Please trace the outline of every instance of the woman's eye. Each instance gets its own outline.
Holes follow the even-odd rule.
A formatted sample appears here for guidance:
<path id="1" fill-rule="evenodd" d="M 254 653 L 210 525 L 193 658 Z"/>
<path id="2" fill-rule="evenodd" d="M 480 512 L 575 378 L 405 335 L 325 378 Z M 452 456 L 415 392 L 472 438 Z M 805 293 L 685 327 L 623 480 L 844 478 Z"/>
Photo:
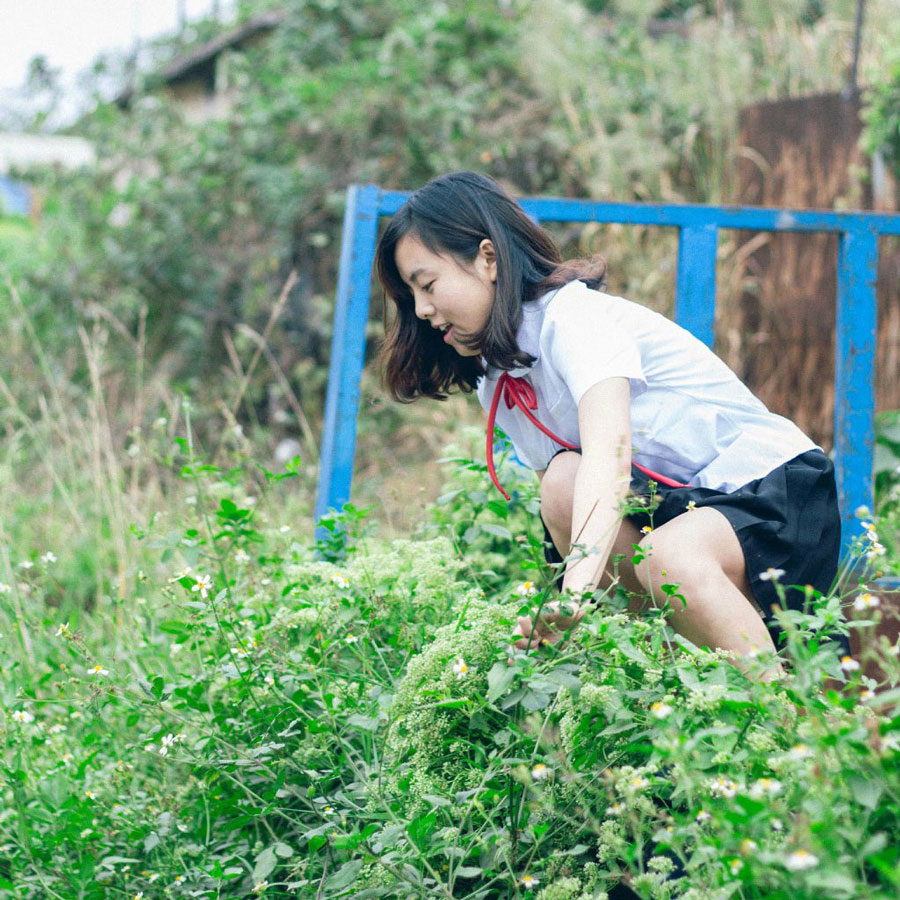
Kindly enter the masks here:
<path id="1" fill-rule="evenodd" d="M 423 290 L 427 293 L 431 293 L 433 288 L 434 282 L 435 281 L 433 281 L 423 286 Z"/>

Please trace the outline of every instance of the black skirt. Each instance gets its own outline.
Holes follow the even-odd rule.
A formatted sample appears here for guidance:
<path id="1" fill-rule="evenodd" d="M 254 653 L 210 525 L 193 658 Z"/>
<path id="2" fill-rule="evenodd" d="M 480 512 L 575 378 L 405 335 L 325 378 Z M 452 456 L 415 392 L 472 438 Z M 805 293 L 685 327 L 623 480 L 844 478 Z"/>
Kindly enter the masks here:
<path id="1" fill-rule="evenodd" d="M 775 581 L 764 576 L 768 569 L 783 570 L 778 582 L 784 587 L 787 607 L 803 610 L 807 584 L 826 595 L 833 586 L 838 569 L 841 541 L 841 524 L 833 465 L 821 450 L 813 449 L 781 465 L 762 478 L 752 481 L 729 493 L 701 487 L 669 487 L 658 483 L 654 493 L 658 504 L 652 512 L 636 511 L 626 516 L 639 528 L 651 524 L 656 528 L 685 513 L 692 502 L 695 508 L 714 507 L 728 519 L 734 529 L 742 549 L 751 590 L 777 648 L 783 636 L 772 611 L 781 608 Z M 649 477 L 632 465 L 631 492 L 639 498 L 650 498 Z M 563 562 L 545 526 L 546 558 L 551 564 Z M 850 652 L 846 638 L 834 636 L 846 654 Z"/>

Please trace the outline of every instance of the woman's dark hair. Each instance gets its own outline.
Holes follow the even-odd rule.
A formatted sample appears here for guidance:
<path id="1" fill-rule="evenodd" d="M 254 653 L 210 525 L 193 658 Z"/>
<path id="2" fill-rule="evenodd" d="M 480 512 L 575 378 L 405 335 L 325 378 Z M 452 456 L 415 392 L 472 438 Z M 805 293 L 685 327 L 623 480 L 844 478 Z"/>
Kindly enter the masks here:
<path id="1" fill-rule="evenodd" d="M 522 305 L 573 280 L 581 280 L 594 289 L 602 286 L 606 268 L 601 259 L 563 261 L 554 242 L 495 181 L 478 173 L 460 172 L 439 176 L 414 193 L 392 219 L 376 247 L 376 273 L 388 297 L 393 301 L 398 312 L 388 327 L 380 355 L 386 386 L 397 400 L 410 401 L 422 396 L 444 399 L 454 387 L 471 393 L 484 371 L 478 356 L 461 356 L 443 341 L 443 335 L 415 315 L 413 293 L 401 277 L 395 261 L 396 244 L 406 235 L 413 235 L 432 253 L 452 256 L 465 265 L 473 262 L 484 239 L 491 240 L 496 254 L 497 276 L 493 306 L 488 322 L 481 332 L 463 337 L 465 345 L 478 349 L 488 365 L 504 370 L 533 364 L 534 358 L 517 347 L 516 337 L 522 318 Z"/>

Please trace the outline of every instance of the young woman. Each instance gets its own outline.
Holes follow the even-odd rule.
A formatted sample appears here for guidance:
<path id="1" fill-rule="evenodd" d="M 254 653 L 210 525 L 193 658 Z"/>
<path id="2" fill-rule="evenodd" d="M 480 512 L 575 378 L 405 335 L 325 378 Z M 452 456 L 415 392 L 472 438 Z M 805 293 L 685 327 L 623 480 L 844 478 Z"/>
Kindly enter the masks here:
<path id="1" fill-rule="evenodd" d="M 510 438 L 519 458 L 538 473 L 543 521 L 559 560 L 567 558 L 562 587 L 577 604 L 573 617 L 551 608 L 537 623 L 519 619 L 517 648 L 554 640 L 584 614 L 577 603 L 613 577 L 611 560 L 620 559 L 617 575 L 627 590 L 664 603 L 661 584 L 678 584 L 687 604 L 675 603 L 668 621 L 695 644 L 731 650 L 741 656 L 774 647 L 773 604 L 780 604 L 776 584 L 786 585 L 789 605 L 801 608 L 807 584 L 825 593 L 835 577 L 841 541 L 833 466 L 822 451 L 790 421 L 768 411 L 723 362 L 684 329 L 651 310 L 603 291 L 604 264 L 597 261 L 562 261 L 556 245 L 493 180 L 464 171 L 436 178 L 411 196 L 390 222 L 376 249 L 377 275 L 397 311 L 382 351 L 386 383 L 396 400 L 443 399 L 450 390 L 476 391 L 489 416 L 488 447 L 495 421 Z M 621 513 L 629 490 L 646 497 L 653 481 L 661 501 L 653 513 Z"/>

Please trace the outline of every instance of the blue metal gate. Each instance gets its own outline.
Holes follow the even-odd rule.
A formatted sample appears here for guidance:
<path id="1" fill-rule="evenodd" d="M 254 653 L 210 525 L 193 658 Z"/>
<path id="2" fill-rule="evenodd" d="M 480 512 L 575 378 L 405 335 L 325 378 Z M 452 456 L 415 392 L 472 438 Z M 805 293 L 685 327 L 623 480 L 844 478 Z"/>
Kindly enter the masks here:
<path id="1" fill-rule="evenodd" d="M 860 531 L 853 510 L 873 503 L 874 381 L 878 239 L 880 235 L 900 235 L 900 215 L 691 205 L 616 204 L 564 199 L 526 198 L 518 202 L 536 222 L 593 222 L 675 227 L 679 229 L 675 320 L 712 348 L 714 337 L 716 262 L 719 229 L 837 233 L 839 237 L 837 268 L 836 360 L 834 431 L 834 458 L 842 516 L 844 546 Z M 350 498 L 362 367 L 378 219 L 396 212 L 410 195 L 369 186 L 350 186 L 347 194 L 316 510 L 316 520 L 330 509 L 340 509 Z"/>

